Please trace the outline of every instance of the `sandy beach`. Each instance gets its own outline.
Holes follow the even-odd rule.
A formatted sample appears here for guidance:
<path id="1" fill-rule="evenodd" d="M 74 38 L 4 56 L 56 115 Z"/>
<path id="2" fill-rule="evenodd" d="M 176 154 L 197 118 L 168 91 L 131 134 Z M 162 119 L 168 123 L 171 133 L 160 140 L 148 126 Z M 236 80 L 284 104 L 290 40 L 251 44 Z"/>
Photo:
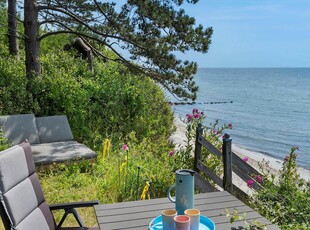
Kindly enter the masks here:
<path id="1" fill-rule="evenodd" d="M 233 143 L 232 148 L 233 152 L 242 158 L 247 156 L 249 159 L 247 163 L 260 172 L 259 166 L 259 162 L 265 161 L 268 162 L 269 167 L 268 169 L 272 174 L 279 175 L 279 171 L 282 166 L 282 161 L 278 159 L 272 157 L 258 152 L 247 150 L 238 146 Z M 186 137 L 185 135 L 186 129 L 186 125 L 176 114 L 174 121 L 175 127 L 176 125 L 176 130 L 170 138 L 170 141 L 176 145 L 175 149 L 177 150 L 184 147 Z M 248 188 L 245 182 L 238 177 L 237 175 L 233 175 L 233 183 L 244 191 L 251 195 L 252 189 Z M 299 167 L 298 172 L 302 178 L 303 178 L 307 181 L 310 181 L 310 170 Z"/>

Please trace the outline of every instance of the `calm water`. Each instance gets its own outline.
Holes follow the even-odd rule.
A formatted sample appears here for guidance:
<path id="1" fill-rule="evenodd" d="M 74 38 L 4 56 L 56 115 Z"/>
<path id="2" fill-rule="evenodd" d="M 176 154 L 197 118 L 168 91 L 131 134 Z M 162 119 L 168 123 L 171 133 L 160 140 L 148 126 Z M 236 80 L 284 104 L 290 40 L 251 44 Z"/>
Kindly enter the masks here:
<path id="1" fill-rule="evenodd" d="M 197 83 L 200 87 L 197 102 L 216 102 L 233 101 L 233 103 L 219 104 L 200 104 L 192 105 L 174 106 L 175 111 L 183 116 L 191 111 L 194 107 L 205 112 L 207 116 L 207 124 L 218 119 L 222 123 L 233 123 L 233 129 L 229 130 L 234 143 L 246 149 L 262 152 L 270 155 L 276 158 L 282 159 L 289 153 L 291 146 L 299 146 L 301 151 L 297 152 L 298 156 L 297 161 L 299 165 L 306 168 L 310 169 L 310 68 L 219 68 L 205 68 L 199 70 L 195 78 Z"/>

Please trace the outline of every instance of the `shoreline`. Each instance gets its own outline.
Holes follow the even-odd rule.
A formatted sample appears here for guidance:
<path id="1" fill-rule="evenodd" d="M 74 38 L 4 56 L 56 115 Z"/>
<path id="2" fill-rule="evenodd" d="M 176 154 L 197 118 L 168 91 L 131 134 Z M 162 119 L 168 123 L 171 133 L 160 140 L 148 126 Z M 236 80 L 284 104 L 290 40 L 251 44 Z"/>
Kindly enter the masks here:
<path id="1" fill-rule="evenodd" d="M 269 155 L 264 154 L 260 152 L 253 151 L 245 149 L 237 145 L 233 144 L 232 148 L 233 152 L 237 154 L 241 158 L 245 157 L 249 157 L 249 159 L 247 163 L 251 165 L 251 166 L 259 171 L 259 167 L 258 163 L 263 161 L 264 160 L 268 162 L 269 162 L 269 166 L 268 171 L 269 169 L 272 174 L 279 175 L 279 171 L 282 167 L 282 165 L 283 161 L 280 160 Z M 297 165 L 297 172 L 299 173 L 300 177 L 306 180 L 306 181 L 310 181 L 310 170 L 304 168 Z"/>
<path id="2" fill-rule="evenodd" d="M 264 154 L 260 152 L 253 151 L 245 149 L 233 143 L 232 147 L 232 151 L 240 157 L 247 157 L 250 159 L 246 162 L 258 171 L 262 171 L 259 169 L 259 165 L 263 160 L 268 162 L 268 166 L 270 166 L 264 170 L 270 170 L 270 173 L 274 174 L 277 176 L 279 175 L 279 171 L 282 167 L 282 161 L 269 155 Z M 181 119 L 179 115 L 175 114 L 174 123 L 176 130 L 169 139 L 175 146 L 175 150 L 181 149 L 185 144 L 184 140 L 186 139 L 185 132 L 186 134 L 186 125 Z M 301 178 L 305 179 L 306 181 L 310 181 L 310 170 L 298 166 L 297 171 Z M 240 186 L 242 190 L 246 190 L 246 192 L 250 192 L 248 187 L 243 185 L 244 181 L 240 181 L 241 179 L 236 178 L 235 174 L 233 178 L 235 185 Z"/>

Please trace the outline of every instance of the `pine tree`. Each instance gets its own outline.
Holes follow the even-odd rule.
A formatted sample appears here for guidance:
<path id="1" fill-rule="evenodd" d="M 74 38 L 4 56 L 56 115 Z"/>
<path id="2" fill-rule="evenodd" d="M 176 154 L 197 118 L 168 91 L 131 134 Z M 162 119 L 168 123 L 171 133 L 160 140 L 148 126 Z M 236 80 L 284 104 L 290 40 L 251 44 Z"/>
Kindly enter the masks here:
<path id="1" fill-rule="evenodd" d="M 194 18 L 187 15 L 182 8 L 184 1 L 180 0 L 128 0 L 122 7 L 117 7 L 116 3 L 94 0 L 90 1 L 84 0 L 24 0 L 25 29 L 26 67 L 28 73 L 35 72 L 40 74 L 41 70 L 39 57 L 40 51 L 40 41 L 49 36 L 64 33 L 74 34 L 88 44 L 94 52 L 105 60 L 119 62 L 128 66 L 130 70 L 142 76 L 149 76 L 176 96 L 183 98 L 195 99 L 198 88 L 195 84 L 193 77 L 197 70 L 197 63 L 178 59 L 176 53 L 180 52 L 184 53 L 190 50 L 206 53 L 211 42 L 212 28 L 204 28 L 200 25 L 196 26 Z M 98 49 L 99 45 L 112 50 L 116 55 L 112 58 L 107 56 Z M 44 34 L 39 34 L 39 25 L 44 27 Z M 199 0 L 187 0 L 188 3 L 195 4 Z"/>
<path id="2" fill-rule="evenodd" d="M 9 0 L 8 3 L 8 32 L 9 50 L 11 55 L 16 56 L 18 57 L 19 53 L 18 37 L 17 28 L 17 7 L 16 0 Z"/>

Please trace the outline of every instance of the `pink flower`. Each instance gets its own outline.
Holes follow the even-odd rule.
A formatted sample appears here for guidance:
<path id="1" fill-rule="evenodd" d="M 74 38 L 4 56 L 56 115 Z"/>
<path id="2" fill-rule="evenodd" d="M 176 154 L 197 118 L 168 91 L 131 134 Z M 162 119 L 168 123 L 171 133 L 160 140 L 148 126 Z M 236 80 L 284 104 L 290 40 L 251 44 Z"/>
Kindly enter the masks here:
<path id="1" fill-rule="evenodd" d="M 195 115 L 194 113 L 194 118 L 197 119 L 202 115 L 198 113 L 196 113 Z"/>
<path id="2" fill-rule="evenodd" d="M 300 151 L 299 146 L 295 146 L 295 149 Z"/>
<path id="3" fill-rule="evenodd" d="M 192 111 L 193 114 L 198 113 L 198 109 L 196 108 L 195 107 Z"/>
<path id="4" fill-rule="evenodd" d="M 249 160 L 249 157 L 246 157 L 242 158 L 243 161 L 246 162 Z"/>
<path id="5" fill-rule="evenodd" d="M 172 157 L 174 154 L 175 153 L 174 150 L 171 150 L 168 155 L 170 157 Z"/>
<path id="6" fill-rule="evenodd" d="M 290 157 L 289 156 L 285 156 L 284 161 L 288 161 Z"/>
<path id="7" fill-rule="evenodd" d="M 247 181 L 247 186 L 250 188 L 252 188 L 254 181 L 250 179 L 250 180 Z"/>
<path id="8" fill-rule="evenodd" d="M 218 134 L 218 132 L 214 129 L 211 131 L 215 134 Z"/>
<path id="9" fill-rule="evenodd" d="M 229 123 L 228 126 L 228 128 L 232 129 L 232 123 Z"/>
<path id="10" fill-rule="evenodd" d="M 262 183 L 263 179 L 261 175 L 255 175 L 255 179 L 258 183 Z"/>
<path id="11" fill-rule="evenodd" d="M 189 114 L 186 114 L 187 120 L 189 122 L 191 122 L 193 118 L 193 115 Z"/>
<path id="12" fill-rule="evenodd" d="M 121 150 L 128 151 L 129 149 L 127 145 L 125 144 L 124 143 L 121 149 Z"/>

